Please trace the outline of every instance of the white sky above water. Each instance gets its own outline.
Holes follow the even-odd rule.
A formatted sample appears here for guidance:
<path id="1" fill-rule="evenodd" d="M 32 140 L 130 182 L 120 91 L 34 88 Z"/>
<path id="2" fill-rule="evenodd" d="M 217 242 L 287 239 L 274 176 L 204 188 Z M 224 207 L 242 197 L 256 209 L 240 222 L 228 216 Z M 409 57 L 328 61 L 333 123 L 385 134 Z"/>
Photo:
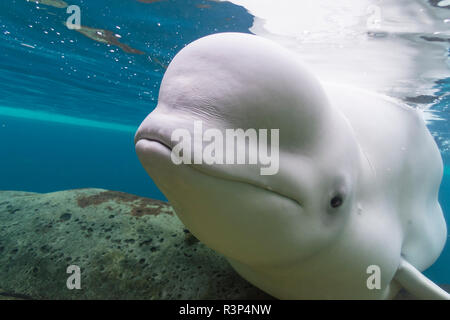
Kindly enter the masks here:
<path id="1" fill-rule="evenodd" d="M 295 51 L 322 81 L 339 82 L 355 85 L 396 97 L 414 96 L 433 93 L 432 87 L 435 80 L 450 76 L 448 64 L 448 42 L 424 41 L 420 36 L 449 38 L 450 34 L 450 10 L 431 6 L 424 0 L 234 0 L 229 1 L 244 7 L 256 18 L 251 31 L 256 34 L 273 40 Z M 385 37 L 368 37 L 367 32 L 385 33 Z"/>

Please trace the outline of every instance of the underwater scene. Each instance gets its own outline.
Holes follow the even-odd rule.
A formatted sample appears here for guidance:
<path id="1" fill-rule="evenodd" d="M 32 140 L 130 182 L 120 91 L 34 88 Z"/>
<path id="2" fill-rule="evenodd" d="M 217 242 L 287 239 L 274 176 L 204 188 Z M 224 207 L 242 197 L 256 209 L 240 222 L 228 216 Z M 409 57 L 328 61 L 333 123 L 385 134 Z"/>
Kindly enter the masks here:
<path id="1" fill-rule="evenodd" d="M 0 13 L 0 299 L 180 299 L 187 300 L 258 299 L 450 299 L 450 254 L 449 231 L 450 211 L 450 0 L 232 0 L 1 0 Z M 230 148 L 227 130 L 235 130 Z M 174 131 L 178 135 L 180 144 L 174 144 Z M 241 129 L 243 147 L 238 144 Z"/>

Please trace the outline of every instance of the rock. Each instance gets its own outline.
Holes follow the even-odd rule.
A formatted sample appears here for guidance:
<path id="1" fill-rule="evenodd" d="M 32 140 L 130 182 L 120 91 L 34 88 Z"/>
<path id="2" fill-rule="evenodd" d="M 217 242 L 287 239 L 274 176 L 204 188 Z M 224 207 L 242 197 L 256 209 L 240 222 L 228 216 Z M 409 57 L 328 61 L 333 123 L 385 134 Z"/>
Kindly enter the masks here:
<path id="1" fill-rule="evenodd" d="M 164 202 L 143 198 L 124 193 L 97 189 L 81 189 L 44 194 L 8 191 L 0 191 L 0 289 L 0 299 L 269 299 L 272 298 L 238 276 L 223 257 L 206 247 L 187 231 L 175 215 L 170 205 Z M 65 273 L 69 265 L 78 265 L 81 270 L 81 289 L 69 290 L 65 283 L 71 274 Z"/>
<path id="2" fill-rule="evenodd" d="M 8 292 L 0 288 L 0 300 L 27 300 L 31 299 L 31 297 L 24 295 Z"/>
<path id="3" fill-rule="evenodd" d="M 172 207 L 167 203 L 118 192 L 99 189 L 82 189 L 43 194 L 0 190 L 0 300 L 47 299 L 273 299 L 238 276 L 224 258 L 201 243 L 188 231 L 174 214 Z M 78 265 L 81 270 L 81 290 L 69 290 L 65 284 L 69 276 L 66 271 L 69 265 Z M 396 299 L 415 299 L 409 294 L 402 290 Z M 450 285 L 442 287 L 449 291 Z"/>

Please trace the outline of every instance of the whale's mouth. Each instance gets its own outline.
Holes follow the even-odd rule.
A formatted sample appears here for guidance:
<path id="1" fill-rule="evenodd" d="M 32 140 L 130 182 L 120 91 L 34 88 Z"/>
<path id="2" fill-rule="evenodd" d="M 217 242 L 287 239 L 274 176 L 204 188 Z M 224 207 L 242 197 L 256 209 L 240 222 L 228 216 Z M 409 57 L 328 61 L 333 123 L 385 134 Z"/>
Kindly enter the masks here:
<path id="1" fill-rule="evenodd" d="M 270 186 L 254 179 L 247 179 L 226 173 L 218 170 L 214 170 L 214 167 L 206 164 L 179 164 L 184 165 L 204 175 L 227 181 L 246 184 L 261 190 L 274 194 L 291 202 L 297 206 L 302 207 L 301 203 L 295 199 L 274 189 Z M 166 151 L 164 156 L 167 158 L 167 161 L 171 161 L 170 156 L 173 148 L 171 140 L 170 142 L 162 136 L 156 135 L 143 135 L 142 133 L 138 132 L 135 139 L 135 143 L 138 154 L 144 151 L 140 151 L 138 145 L 141 143 L 153 143 L 158 145 Z M 160 152 L 155 149 L 148 149 L 144 152 L 148 153 L 155 153 Z M 140 155 L 145 158 L 144 154 Z"/>

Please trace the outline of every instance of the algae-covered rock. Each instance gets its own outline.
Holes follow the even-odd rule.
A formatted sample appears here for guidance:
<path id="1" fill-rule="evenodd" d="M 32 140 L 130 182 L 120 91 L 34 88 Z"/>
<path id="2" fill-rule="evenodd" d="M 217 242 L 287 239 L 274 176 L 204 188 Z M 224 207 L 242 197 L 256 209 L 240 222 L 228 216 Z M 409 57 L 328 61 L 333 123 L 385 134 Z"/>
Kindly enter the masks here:
<path id="1" fill-rule="evenodd" d="M 82 189 L 43 194 L 8 191 L 0 192 L 0 297 L 15 299 L 231 299 L 264 299 L 270 297 L 251 285 L 236 274 L 225 259 L 196 240 L 185 228 L 175 215 L 170 205 L 163 202 L 139 197 L 123 193 L 98 189 Z M 81 289 L 68 289 L 66 283 L 69 276 L 66 269 L 72 265 L 79 266 L 81 271 Z"/>

